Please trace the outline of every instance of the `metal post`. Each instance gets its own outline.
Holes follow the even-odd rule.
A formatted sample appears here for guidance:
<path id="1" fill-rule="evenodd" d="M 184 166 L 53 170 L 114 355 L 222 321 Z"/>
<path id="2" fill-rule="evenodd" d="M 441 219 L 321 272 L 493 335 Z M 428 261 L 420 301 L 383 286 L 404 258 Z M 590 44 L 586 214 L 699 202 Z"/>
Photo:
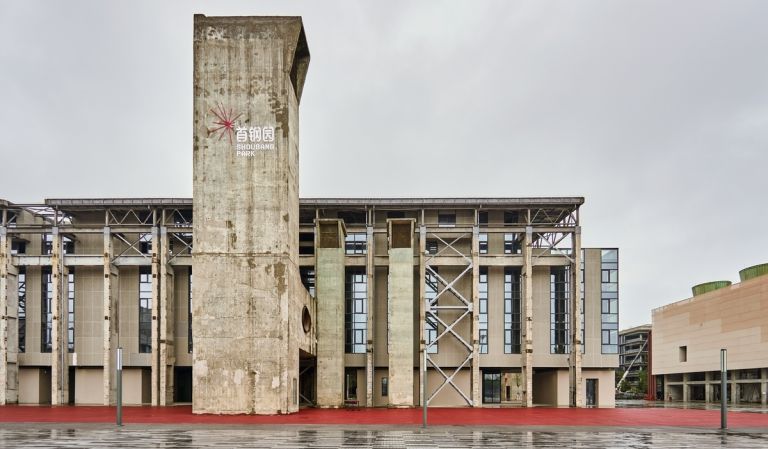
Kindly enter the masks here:
<path id="1" fill-rule="evenodd" d="M 427 428 L 427 405 L 428 399 L 427 394 L 427 354 L 426 343 L 423 353 L 423 371 L 422 394 L 423 416 L 423 428 Z"/>
<path id="2" fill-rule="evenodd" d="M 720 357 L 721 367 L 721 429 L 727 429 L 727 396 L 728 392 L 727 387 L 727 349 L 721 349 Z"/>
<path id="3" fill-rule="evenodd" d="M 122 426 L 122 348 L 118 346 L 117 350 L 116 361 L 116 381 L 117 385 L 116 410 L 116 423 L 118 426 Z"/>

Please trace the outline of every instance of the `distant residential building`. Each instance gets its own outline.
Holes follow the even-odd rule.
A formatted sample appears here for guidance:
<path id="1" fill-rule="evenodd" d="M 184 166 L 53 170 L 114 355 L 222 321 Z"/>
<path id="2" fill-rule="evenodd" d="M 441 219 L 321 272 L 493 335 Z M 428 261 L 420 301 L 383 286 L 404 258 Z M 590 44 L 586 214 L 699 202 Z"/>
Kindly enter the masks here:
<path id="1" fill-rule="evenodd" d="M 643 390 L 642 393 L 647 394 L 647 388 L 650 382 L 646 382 L 645 385 L 641 385 L 641 375 L 644 371 L 646 376 L 650 377 L 650 373 L 648 369 L 648 364 L 650 360 L 649 356 L 651 348 L 648 341 L 650 337 L 652 326 L 649 324 L 639 326 L 627 329 L 619 332 L 619 346 L 620 356 L 619 361 L 620 365 L 619 370 L 620 373 L 628 372 L 620 389 L 624 391 L 630 390 L 637 391 Z"/>
<path id="2" fill-rule="evenodd" d="M 768 394 L 768 263 L 747 268 L 740 271 L 740 283 L 732 285 L 730 281 L 717 281 L 693 286 L 693 297 L 655 309 L 652 313 L 652 372 L 657 383 L 656 396 L 669 401 L 695 401 L 716 402 L 720 400 L 720 349 L 728 350 L 728 398 L 731 403 L 753 403 L 765 405 Z"/>

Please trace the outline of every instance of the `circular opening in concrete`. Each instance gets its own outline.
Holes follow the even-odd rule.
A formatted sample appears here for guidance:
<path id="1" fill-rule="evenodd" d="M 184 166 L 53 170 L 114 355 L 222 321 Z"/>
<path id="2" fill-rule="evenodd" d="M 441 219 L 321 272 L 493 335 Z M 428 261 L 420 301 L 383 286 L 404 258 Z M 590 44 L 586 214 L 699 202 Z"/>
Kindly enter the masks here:
<path id="1" fill-rule="evenodd" d="M 302 323 L 303 329 L 305 333 L 309 333 L 311 329 L 312 323 L 312 321 L 310 313 L 307 307 L 305 306 L 304 305 L 302 312 Z"/>

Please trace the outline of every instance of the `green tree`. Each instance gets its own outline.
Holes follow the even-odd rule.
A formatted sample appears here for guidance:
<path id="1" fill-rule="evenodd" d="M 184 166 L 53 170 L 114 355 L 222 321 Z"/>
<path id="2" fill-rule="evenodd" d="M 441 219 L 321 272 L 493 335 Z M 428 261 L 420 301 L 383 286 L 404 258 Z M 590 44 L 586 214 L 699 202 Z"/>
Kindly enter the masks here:
<path id="1" fill-rule="evenodd" d="M 648 393 L 648 372 L 646 368 L 642 368 L 638 373 L 638 382 L 637 387 L 639 392 L 646 394 Z"/>

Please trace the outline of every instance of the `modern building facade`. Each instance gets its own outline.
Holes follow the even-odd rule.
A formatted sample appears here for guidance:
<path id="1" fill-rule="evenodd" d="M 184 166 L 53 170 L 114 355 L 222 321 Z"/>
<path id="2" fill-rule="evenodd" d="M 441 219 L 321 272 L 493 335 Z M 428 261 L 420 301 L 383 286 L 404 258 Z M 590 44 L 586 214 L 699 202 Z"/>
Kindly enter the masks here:
<path id="1" fill-rule="evenodd" d="M 733 284 L 729 281 L 717 281 L 693 286 L 693 297 L 658 308 L 653 310 L 652 372 L 655 377 L 658 396 L 670 401 L 692 401 L 719 402 L 721 395 L 720 349 L 727 349 L 728 373 L 728 401 L 732 403 L 750 403 L 766 405 L 768 393 L 768 306 L 768 263 L 740 270 L 740 283 Z"/>
<path id="2" fill-rule="evenodd" d="M 359 406 L 457 406 L 535 405 L 612 406 L 618 351 L 618 249 L 581 248 L 580 197 L 534 198 L 369 198 L 298 199 L 298 107 L 310 58 L 300 18 L 195 16 L 194 169 L 193 198 L 50 199 L 34 206 L 0 201 L 0 308 L 5 311 L 0 329 L 0 403 L 113 404 L 115 399 L 115 350 L 123 347 L 125 403 L 161 405 L 191 401 L 195 413 L 292 413 L 302 405 L 326 407 Z"/>
<path id="3" fill-rule="evenodd" d="M 651 346 L 650 342 L 652 325 L 648 324 L 623 330 L 619 332 L 619 371 L 624 375 L 624 379 L 620 386 L 620 391 L 639 391 L 644 395 L 648 395 L 648 388 L 650 384 L 650 360 Z M 641 376 L 644 372 L 646 377 L 645 388 L 641 388 Z"/>

